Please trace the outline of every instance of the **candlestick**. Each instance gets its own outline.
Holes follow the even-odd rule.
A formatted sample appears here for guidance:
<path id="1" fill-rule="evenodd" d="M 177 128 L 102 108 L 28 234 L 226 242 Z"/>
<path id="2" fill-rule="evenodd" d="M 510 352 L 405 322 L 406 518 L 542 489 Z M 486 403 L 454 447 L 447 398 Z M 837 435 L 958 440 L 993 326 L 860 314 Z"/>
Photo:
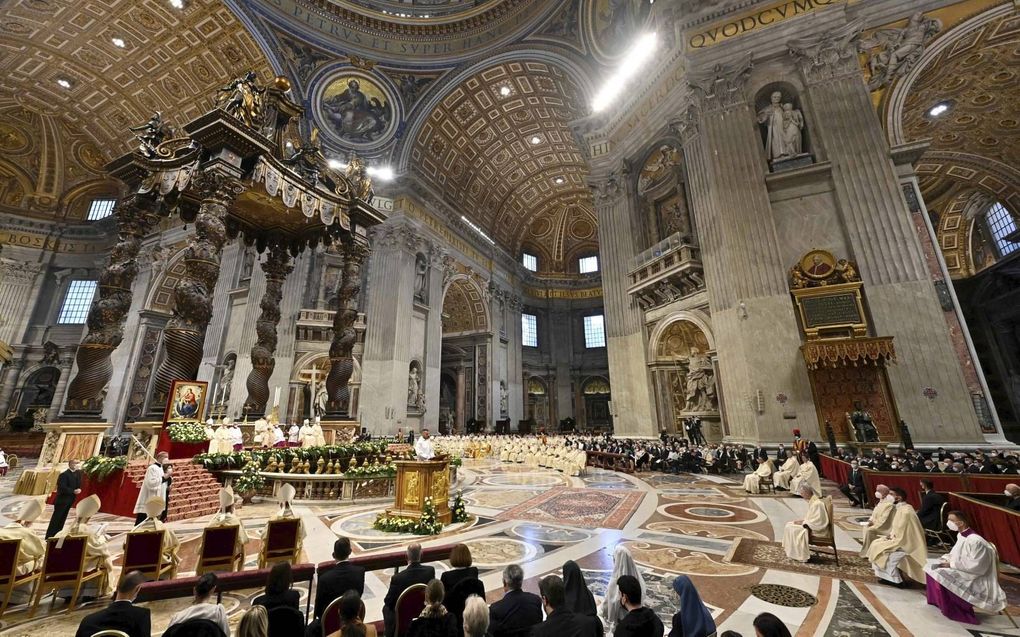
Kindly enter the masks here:
<path id="1" fill-rule="evenodd" d="M 275 389 L 274 403 L 274 407 L 279 407 L 280 401 L 280 388 L 278 385 Z"/>

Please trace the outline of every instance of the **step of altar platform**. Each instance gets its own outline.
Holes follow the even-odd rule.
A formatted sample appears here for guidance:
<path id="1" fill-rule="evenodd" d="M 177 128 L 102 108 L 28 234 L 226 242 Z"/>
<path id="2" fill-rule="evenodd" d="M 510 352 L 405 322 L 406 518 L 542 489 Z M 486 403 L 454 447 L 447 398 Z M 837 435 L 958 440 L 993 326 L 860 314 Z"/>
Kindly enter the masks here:
<path id="1" fill-rule="evenodd" d="M 187 459 L 180 460 L 171 460 L 168 464 L 173 467 L 170 501 L 167 521 L 185 520 L 218 512 L 218 492 L 221 485 L 211 472 Z M 126 470 L 127 478 L 139 492 L 146 469 L 152 463 L 139 462 L 130 464 Z"/>

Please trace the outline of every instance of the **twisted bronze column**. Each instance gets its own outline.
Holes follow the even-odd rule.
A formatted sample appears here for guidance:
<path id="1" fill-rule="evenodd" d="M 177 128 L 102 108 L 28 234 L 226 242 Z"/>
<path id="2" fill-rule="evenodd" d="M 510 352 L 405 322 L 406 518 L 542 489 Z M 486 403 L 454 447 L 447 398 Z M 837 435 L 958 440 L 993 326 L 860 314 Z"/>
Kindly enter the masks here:
<path id="1" fill-rule="evenodd" d="M 118 242 L 110 252 L 109 263 L 98 280 L 98 297 L 92 306 L 87 318 L 88 332 L 81 342 L 76 353 L 77 373 L 68 386 L 65 413 L 97 417 L 103 410 L 103 392 L 112 377 L 113 370 L 111 358 L 113 352 L 123 340 L 125 319 L 131 306 L 132 296 L 131 289 L 138 273 L 138 257 L 143 238 L 157 223 L 158 202 L 152 197 L 136 193 L 117 202 Z"/>
<path id="2" fill-rule="evenodd" d="M 252 369 L 246 381 L 248 393 L 244 408 L 246 414 L 264 415 L 269 397 L 269 380 L 275 367 L 275 349 L 277 345 L 277 327 L 281 317 L 279 305 L 282 298 L 284 282 L 294 267 L 286 248 L 278 245 L 271 247 L 266 259 L 261 266 L 266 278 L 266 286 L 260 305 L 261 313 L 256 323 L 257 342 L 251 349 Z"/>
<path id="3" fill-rule="evenodd" d="M 201 203 L 195 222 L 195 232 L 190 240 L 184 256 L 185 273 L 174 290 L 174 313 L 164 329 L 165 356 L 155 374 L 153 389 L 154 400 L 165 404 L 172 381 L 195 379 L 202 357 L 206 330 L 212 315 L 212 295 L 219 276 L 221 254 L 226 238 L 225 222 L 228 207 L 242 191 L 240 183 L 231 176 L 207 169 L 196 176 L 193 187 L 201 194 Z"/>
<path id="4" fill-rule="evenodd" d="M 330 368 L 325 382 L 328 398 L 328 412 L 336 414 L 342 414 L 341 404 L 348 391 L 348 383 L 353 373 L 353 360 L 352 353 L 357 337 L 354 327 L 358 312 L 358 296 L 361 286 L 361 266 L 369 251 L 367 244 L 356 238 L 352 237 L 343 242 L 344 258 L 344 266 L 337 296 L 337 306 L 333 324 L 333 339 L 329 350 Z"/>

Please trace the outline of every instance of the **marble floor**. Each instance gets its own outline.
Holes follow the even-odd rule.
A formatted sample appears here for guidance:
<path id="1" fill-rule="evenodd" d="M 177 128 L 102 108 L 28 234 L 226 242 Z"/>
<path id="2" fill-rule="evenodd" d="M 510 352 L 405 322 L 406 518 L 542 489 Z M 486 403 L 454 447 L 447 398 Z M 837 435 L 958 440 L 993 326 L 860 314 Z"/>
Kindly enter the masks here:
<path id="1" fill-rule="evenodd" d="M 592 468 L 584 477 L 568 477 L 551 470 L 486 460 L 466 460 L 457 479 L 473 519 L 467 523 L 447 527 L 442 535 L 423 539 L 424 546 L 463 542 L 469 546 L 491 602 L 501 597 L 501 568 L 510 563 L 522 564 L 526 577 L 525 589 L 537 592 L 537 581 L 572 559 L 579 563 L 599 602 L 605 591 L 615 546 L 624 542 L 643 569 L 650 601 L 668 626 L 676 604 L 670 585 L 676 573 L 690 574 L 720 628 L 753 636 L 752 619 L 765 610 L 781 618 L 796 636 L 915 635 L 1020 635 L 1004 616 L 981 615 L 981 626 L 969 626 L 946 620 L 935 607 L 925 605 L 923 588 L 902 590 L 878 584 L 859 560 L 852 560 L 859 547 L 856 520 L 868 513 L 840 506 L 846 501 L 836 492 L 837 542 L 845 566 L 804 568 L 773 556 L 785 522 L 802 517 L 807 504 L 791 495 L 748 497 L 736 480 L 714 476 L 646 474 L 626 475 Z M 413 538 L 373 530 L 372 520 L 385 503 L 370 504 L 337 506 L 329 503 L 300 504 L 294 508 L 302 515 L 307 533 L 302 561 L 317 562 L 329 559 L 334 539 L 340 533 L 352 539 L 356 553 L 393 551 Z M 45 599 L 43 612 L 31 620 L 21 606 L 12 608 L 0 621 L 0 635 L 73 635 L 81 616 L 106 602 L 93 602 L 69 614 L 59 600 L 51 613 Z M 172 524 L 182 541 L 182 576 L 194 570 L 199 537 L 207 517 Z M 368 573 L 365 598 L 369 620 L 379 620 L 390 573 Z M 6 524 L 25 497 L 11 495 L 16 473 L 0 480 L 0 524 Z M 154 635 L 160 635 L 172 613 L 189 603 L 186 599 L 151 603 Z M 249 532 L 262 528 L 275 503 L 247 505 L 240 511 Z M 117 552 L 132 521 L 100 514 L 94 522 L 104 525 Z M 258 590 L 224 594 L 224 602 L 235 624 Z M 1013 615 L 1020 615 L 1020 584 L 1007 584 Z M 258 541 L 248 543 L 246 568 L 255 568 Z M 50 509 L 34 527 L 43 532 Z M 437 572 L 450 567 L 439 562 Z M 302 589 L 302 605 L 309 591 Z"/>

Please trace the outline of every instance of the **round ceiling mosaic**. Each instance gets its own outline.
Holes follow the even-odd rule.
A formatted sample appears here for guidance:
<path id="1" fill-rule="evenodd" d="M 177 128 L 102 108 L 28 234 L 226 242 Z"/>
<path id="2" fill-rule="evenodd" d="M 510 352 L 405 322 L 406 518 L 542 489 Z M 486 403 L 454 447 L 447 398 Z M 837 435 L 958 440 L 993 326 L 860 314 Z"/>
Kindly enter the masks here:
<path id="1" fill-rule="evenodd" d="M 315 118 L 326 138 L 334 140 L 344 146 L 364 150 L 378 148 L 391 139 L 400 119 L 400 104 L 395 91 L 387 82 L 369 73 L 349 67 L 330 72 L 324 80 L 318 81 L 313 100 L 313 110 Z"/>

